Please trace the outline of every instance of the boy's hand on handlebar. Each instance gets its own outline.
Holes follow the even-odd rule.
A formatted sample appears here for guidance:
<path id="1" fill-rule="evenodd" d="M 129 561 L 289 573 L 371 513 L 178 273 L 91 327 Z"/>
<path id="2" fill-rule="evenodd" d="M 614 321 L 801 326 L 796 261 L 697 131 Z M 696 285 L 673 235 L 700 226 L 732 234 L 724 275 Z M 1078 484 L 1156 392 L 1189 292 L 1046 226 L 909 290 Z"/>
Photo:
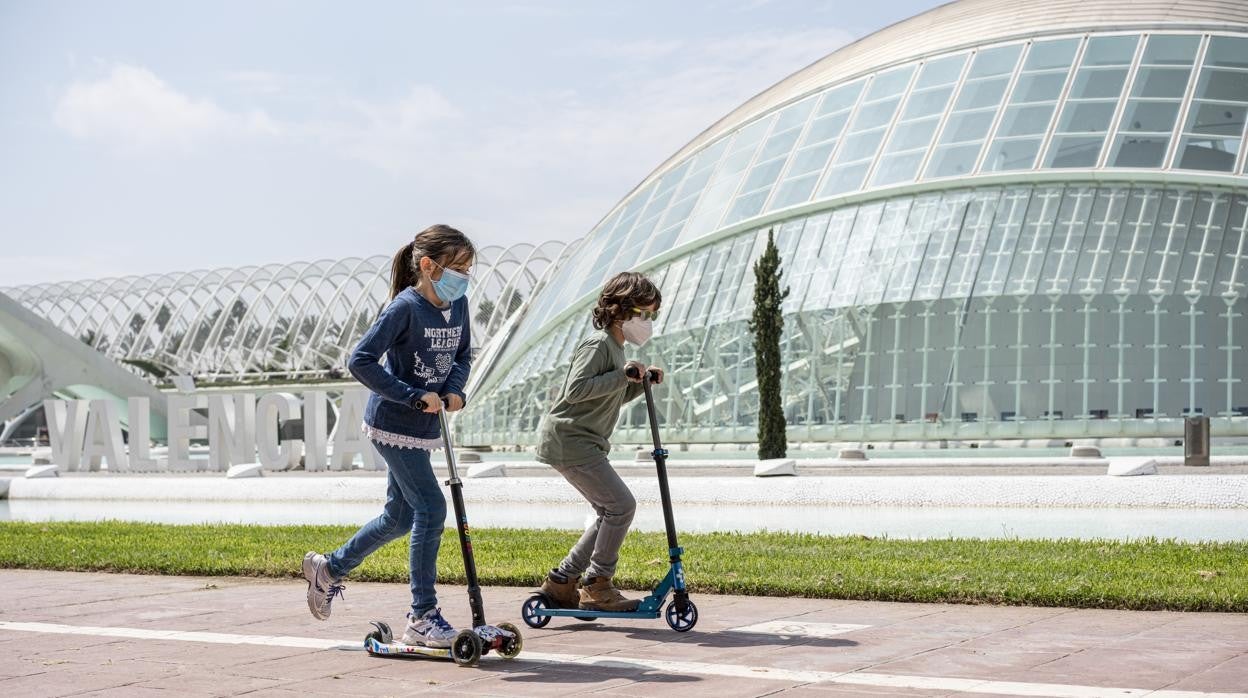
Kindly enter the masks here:
<path id="1" fill-rule="evenodd" d="M 664 370 L 656 366 L 650 366 L 647 370 L 651 376 L 651 382 L 656 385 L 662 383 L 664 378 Z"/>
<path id="2" fill-rule="evenodd" d="M 452 393 L 448 393 L 444 398 L 446 405 L 446 410 L 449 412 L 455 412 L 460 410 L 464 407 L 464 403 L 462 399 L 458 394 Z"/>
<path id="3" fill-rule="evenodd" d="M 624 369 L 627 380 L 634 383 L 641 383 L 646 369 L 644 364 L 635 360 L 631 360 L 625 363 Z"/>
<path id="4" fill-rule="evenodd" d="M 442 400 L 440 395 L 429 391 L 420 398 L 420 402 L 424 404 L 423 412 L 431 414 L 436 414 L 442 409 Z"/>

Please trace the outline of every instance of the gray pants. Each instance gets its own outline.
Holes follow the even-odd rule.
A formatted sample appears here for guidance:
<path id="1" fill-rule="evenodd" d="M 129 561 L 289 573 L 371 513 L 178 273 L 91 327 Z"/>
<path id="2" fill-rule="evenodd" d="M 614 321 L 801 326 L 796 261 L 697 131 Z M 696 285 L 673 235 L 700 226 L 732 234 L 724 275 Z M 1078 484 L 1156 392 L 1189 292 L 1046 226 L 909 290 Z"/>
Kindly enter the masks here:
<path id="1" fill-rule="evenodd" d="M 599 576 L 613 577 L 618 561 L 618 554 L 635 514 L 637 502 L 606 457 L 588 464 L 576 466 L 555 466 L 556 470 L 585 497 L 597 513 L 597 517 L 589 526 L 558 567 L 562 573 L 572 576 L 584 574 L 586 578 Z"/>

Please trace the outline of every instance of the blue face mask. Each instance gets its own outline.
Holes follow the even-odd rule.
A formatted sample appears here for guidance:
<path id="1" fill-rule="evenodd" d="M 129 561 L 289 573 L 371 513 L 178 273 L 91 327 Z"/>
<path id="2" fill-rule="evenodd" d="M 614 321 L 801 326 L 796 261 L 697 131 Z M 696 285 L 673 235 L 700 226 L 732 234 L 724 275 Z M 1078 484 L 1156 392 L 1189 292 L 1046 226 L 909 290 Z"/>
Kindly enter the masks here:
<path id="1" fill-rule="evenodd" d="M 432 282 L 434 291 L 439 298 L 448 303 L 452 303 L 465 295 L 469 284 L 469 277 L 464 273 L 437 265 L 443 270 L 440 278 Z"/>

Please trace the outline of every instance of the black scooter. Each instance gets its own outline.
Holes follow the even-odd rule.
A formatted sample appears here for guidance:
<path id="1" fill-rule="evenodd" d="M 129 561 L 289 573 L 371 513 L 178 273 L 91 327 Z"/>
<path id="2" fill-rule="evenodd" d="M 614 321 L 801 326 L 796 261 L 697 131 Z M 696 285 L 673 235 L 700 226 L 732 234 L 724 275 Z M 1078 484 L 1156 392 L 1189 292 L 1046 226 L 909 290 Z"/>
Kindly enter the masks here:
<path id="1" fill-rule="evenodd" d="M 494 649 L 503 659 L 511 660 L 520 654 L 523 644 L 521 633 L 512 623 L 501 623 L 496 626 L 486 624 L 462 491 L 462 482 L 459 477 L 445 412 L 441 409 L 439 416 L 449 474 L 446 484 L 450 487 L 467 581 L 473 628 L 460 631 L 453 640 L 450 648 L 436 648 L 419 645 L 409 645 L 395 641 L 390 627 L 384 621 L 371 621 L 376 630 L 368 634 L 363 643 L 369 655 L 390 657 L 407 656 L 425 656 L 451 659 L 461 666 L 474 667 L 482 656 Z"/>
<path id="2" fill-rule="evenodd" d="M 636 610 L 625 612 L 554 608 L 546 596 L 539 592 L 527 599 L 522 606 L 522 619 L 531 628 L 544 628 L 554 616 L 565 616 L 587 621 L 603 618 L 644 619 L 659 618 L 669 592 L 674 594 L 673 601 L 666 606 L 665 620 L 673 630 L 684 632 L 693 628 L 698 618 L 697 608 L 688 596 L 681 557 L 684 551 L 678 544 L 673 515 L 666 468 L 667 451 L 661 445 L 655 406 L 652 391 L 652 383 L 657 377 L 654 372 L 648 370 L 642 380 L 654 447 L 653 452 L 662 503 L 669 552 L 670 566 L 667 574 L 649 595 L 642 600 Z M 630 378 L 638 378 L 637 368 L 631 366 L 627 371 Z"/>

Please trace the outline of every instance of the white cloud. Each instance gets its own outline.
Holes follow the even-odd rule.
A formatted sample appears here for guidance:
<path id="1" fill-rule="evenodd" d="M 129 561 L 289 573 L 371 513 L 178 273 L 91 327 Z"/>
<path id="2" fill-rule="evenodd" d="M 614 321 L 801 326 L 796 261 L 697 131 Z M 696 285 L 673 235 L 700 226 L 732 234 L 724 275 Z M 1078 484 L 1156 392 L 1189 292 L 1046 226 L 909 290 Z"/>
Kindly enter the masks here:
<path id="1" fill-rule="evenodd" d="M 191 97 L 174 89 L 146 68 L 124 64 L 115 64 L 107 75 L 97 80 L 73 83 L 65 90 L 54 110 L 53 117 L 56 124 L 78 139 L 99 141 L 124 150 L 148 150 L 172 147 L 187 149 L 208 137 L 244 135 L 277 135 L 280 131 L 278 124 L 261 110 L 239 113 L 228 111 L 210 100 Z"/>

